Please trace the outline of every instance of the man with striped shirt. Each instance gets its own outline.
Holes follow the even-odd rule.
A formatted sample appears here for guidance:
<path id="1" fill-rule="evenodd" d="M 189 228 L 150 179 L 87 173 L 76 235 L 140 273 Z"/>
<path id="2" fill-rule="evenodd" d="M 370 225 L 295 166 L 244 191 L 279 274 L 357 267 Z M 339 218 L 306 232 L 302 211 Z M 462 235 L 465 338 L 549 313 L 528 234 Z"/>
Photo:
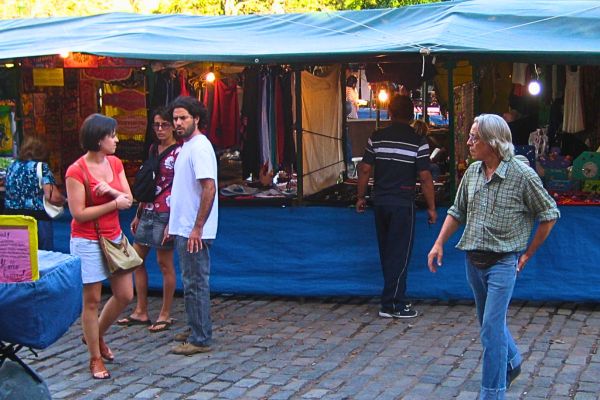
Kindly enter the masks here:
<path id="1" fill-rule="evenodd" d="M 418 136 L 409 124 L 414 116 L 414 105 L 408 96 L 396 95 L 391 99 L 388 110 L 393 124 L 373 133 L 369 140 L 361 163 L 358 168 L 358 180 L 356 212 L 364 212 L 366 204 L 365 198 L 372 169 L 374 168 L 374 187 L 372 195 L 380 258 L 384 279 L 379 316 L 386 318 L 414 318 L 419 314 L 405 297 L 407 273 L 413 243 L 415 212 L 415 189 L 417 176 L 420 180 L 422 191 L 426 200 L 429 223 L 435 223 L 437 216 L 434 199 L 434 189 L 429 160 L 429 148 L 426 138 Z"/>

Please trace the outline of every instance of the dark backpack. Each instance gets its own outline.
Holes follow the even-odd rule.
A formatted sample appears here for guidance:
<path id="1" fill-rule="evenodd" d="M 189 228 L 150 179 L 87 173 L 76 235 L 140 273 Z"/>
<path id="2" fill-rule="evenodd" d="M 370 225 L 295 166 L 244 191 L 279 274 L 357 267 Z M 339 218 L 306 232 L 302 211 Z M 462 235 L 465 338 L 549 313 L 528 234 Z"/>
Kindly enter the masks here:
<path id="1" fill-rule="evenodd" d="M 151 147 L 149 157 L 142 165 L 137 173 L 136 173 L 132 191 L 134 198 L 141 202 L 153 202 L 157 195 L 156 188 L 156 178 L 158 177 L 160 164 L 163 158 L 172 151 L 173 148 L 177 147 L 177 143 L 166 149 L 159 155 L 157 153 L 157 146 L 153 144 Z"/>

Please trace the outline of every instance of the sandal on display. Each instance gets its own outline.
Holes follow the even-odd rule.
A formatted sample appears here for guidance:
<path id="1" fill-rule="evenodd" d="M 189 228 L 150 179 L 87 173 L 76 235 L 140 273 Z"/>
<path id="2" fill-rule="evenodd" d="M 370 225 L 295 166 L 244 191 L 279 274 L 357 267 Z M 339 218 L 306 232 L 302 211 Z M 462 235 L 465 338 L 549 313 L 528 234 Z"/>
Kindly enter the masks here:
<path id="1" fill-rule="evenodd" d="M 157 321 L 151 325 L 148 329 L 150 332 L 155 333 L 164 331 L 169 330 L 173 322 L 172 320 L 169 320 L 165 321 Z"/>
<path id="2" fill-rule="evenodd" d="M 102 358 L 91 358 L 89 367 L 93 379 L 97 379 L 101 380 L 110 378 L 110 374 L 104 365 Z"/>
<path id="3" fill-rule="evenodd" d="M 108 347 L 103 338 L 100 338 L 99 343 L 101 357 L 110 362 L 114 361 L 114 355 L 109 347 Z M 87 345 L 87 343 L 85 337 L 82 337 L 82 343 L 86 345 Z"/>
<path id="4" fill-rule="evenodd" d="M 151 325 L 151 321 L 149 319 L 143 320 L 130 316 L 119 320 L 117 320 L 117 325 L 124 326 L 145 325 Z"/>

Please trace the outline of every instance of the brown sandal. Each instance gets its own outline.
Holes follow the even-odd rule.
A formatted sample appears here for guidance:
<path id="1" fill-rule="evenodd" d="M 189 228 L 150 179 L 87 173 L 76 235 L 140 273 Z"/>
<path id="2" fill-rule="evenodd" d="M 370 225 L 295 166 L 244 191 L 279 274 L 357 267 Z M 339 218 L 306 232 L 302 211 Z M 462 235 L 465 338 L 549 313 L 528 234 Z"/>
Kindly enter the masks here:
<path id="1" fill-rule="evenodd" d="M 93 379 L 103 380 L 111 378 L 110 374 L 104 365 L 102 358 L 91 358 L 89 367 Z"/>
<path id="2" fill-rule="evenodd" d="M 110 362 L 114 361 L 114 355 L 111 350 L 106 344 L 103 338 L 100 338 L 99 343 L 99 345 L 101 357 Z M 87 343 L 85 337 L 82 337 L 82 340 L 83 344 L 87 345 Z"/>

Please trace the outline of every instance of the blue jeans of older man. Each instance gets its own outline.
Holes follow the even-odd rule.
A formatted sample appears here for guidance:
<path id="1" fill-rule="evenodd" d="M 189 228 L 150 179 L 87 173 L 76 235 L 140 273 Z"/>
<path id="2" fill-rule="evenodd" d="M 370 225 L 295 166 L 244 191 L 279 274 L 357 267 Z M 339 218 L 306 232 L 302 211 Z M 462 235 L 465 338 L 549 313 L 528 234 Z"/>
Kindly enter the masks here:
<path id="1" fill-rule="evenodd" d="M 487 269 L 480 269 L 472 265 L 467 258 L 466 263 L 466 272 L 468 281 L 472 289 L 475 299 L 477 315 L 481 327 L 480 336 L 483 349 L 482 366 L 482 375 L 480 400 L 504 400 L 507 384 L 507 373 L 521 364 L 521 356 L 513 338 L 509 331 L 506 320 L 508 308 L 512 295 L 516 279 L 516 269 L 518 261 L 518 253 L 508 253 Z"/>
<path id="2" fill-rule="evenodd" d="M 174 236 L 175 247 L 179 258 L 179 265 L 181 269 L 184 293 L 184 305 L 189 327 L 192 329 L 187 341 L 197 346 L 210 346 L 212 339 L 212 322 L 210 312 L 211 307 L 209 282 L 210 270 L 210 259 L 209 248 L 213 240 L 203 240 L 203 249 L 195 253 L 188 253 L 187 248 L 188 238 L 181 236 Z"/>

